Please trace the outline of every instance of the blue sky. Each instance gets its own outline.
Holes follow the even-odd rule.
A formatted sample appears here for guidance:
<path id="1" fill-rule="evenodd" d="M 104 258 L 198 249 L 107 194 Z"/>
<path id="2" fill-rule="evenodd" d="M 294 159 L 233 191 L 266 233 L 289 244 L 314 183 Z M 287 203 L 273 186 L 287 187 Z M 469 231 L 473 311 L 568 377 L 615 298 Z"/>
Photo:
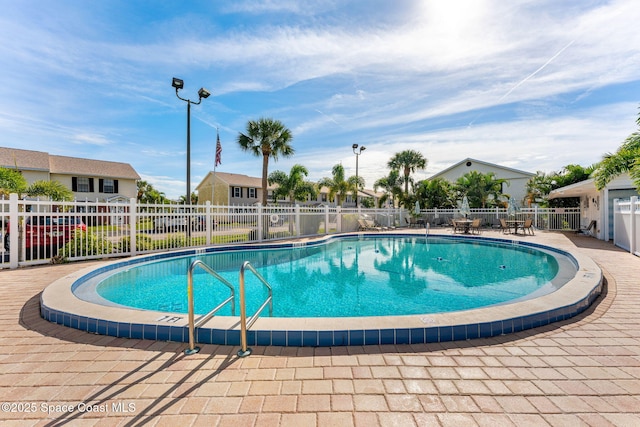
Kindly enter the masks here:
<path id="1" fill-rule="evenodd" d="M 186 84 L 181 96 L 196 100 L 199 87 L 206 87 L 213 95 L 191 110 L 191 180 L 193 189 L 213 166 L 217 127 L 223 147 L 221 171 L 261 176 L 261 159 L 240 150 L 235 139 L 249 120 L 268 117 L 282 121 L 292 131 L 295 156 L 270 163 L 269 171 L 288 171 L 295 163 L 308 167 L 312 182 L 331 175 L 331 167 L 341 162 L 350 176 L 356 174 L 352 143 L 367 146 L 359 160 L 359 173 L 369 186 L 389 172 L 385 165 L 397 151 L 416 149 L 428 159 L 427 169 L 415 175 L 422 180 L 468 157 L 527 171 L 556 171 L 568 164 L 591 165 L 619 146 L 635 129 L 640 103 L 640 8 L 635 0 L 604 1 L 394 0 L 138 1 L 0 0 L 0 81 L 0 145 L 66 155 L 130 163 L 144 179 L 173 199 L 185 193 L 186 169 L 186 104 L 176 98 L 171 77 L 181 77 Z"/>

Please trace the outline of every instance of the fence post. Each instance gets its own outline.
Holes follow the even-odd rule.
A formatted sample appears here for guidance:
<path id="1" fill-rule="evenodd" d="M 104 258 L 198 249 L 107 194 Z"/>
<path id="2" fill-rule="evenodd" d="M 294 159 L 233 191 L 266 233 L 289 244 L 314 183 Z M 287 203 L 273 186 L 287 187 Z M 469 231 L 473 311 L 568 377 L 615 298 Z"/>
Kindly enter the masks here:
<path id="1" fill-rule="evenodd" d="M 301 226 L 300 209 L 300 205 L 296 203 L 294 213 L 295 211 L 295 220 L 296 232 L 296 236 L 300 237 L 301 233 Z"/>
<path id="2" fill-rule="evenodd" d="M 336 218 L 337 228 L 337 232 L 340 233 L 342 232 L 342 217 L 341 208 L 340 206 L 336 206 Z"/>
<path id="3" fill-rule="evenodd" d="M 14 193 L 10 193 L 9 216 L 9 223 L 11 224 L 12 232 L 9 237 L 10 241 L 9 264 L 10 269 L 18 269 L 19 256 L 20 252 L 19 247 L 19 231 L 18 208 L 18 195 Z"/>
<path id="4" fill-rule="evenodd" d="M 212 210 L 211 201 L 207 200 L 205 203 L 205 223 L 206 245 L 208 246 L 211 244 L 212 238 L 213 221 L 212 218 Z"/>
<path id="5" fill-rule="evenodd" d="M 136 198 L 130 198 L 129 205 L 129 225 L 130 247 L 130 256 L 135 256 L 137 252 L 137 231 L 138 211 L 138 207 Z"/>
<path id="6" fill-rule="evenodd" d="M 632 196 L 630 200 L 630 228 L 629 235 L 630 253 L 635 255 L 636 251 L 636 227 L 635 212 L 636 204 L 638 199 L 637 196 Z"/>
<path id="7" fill-rule="evenodd" d="M 327 206 L 325 206 L 325 235 L 328 235 L 329 233 L 329 207 Z"/>
<path id="8" fill-rule="evenodd" d="M 257 207 L 257 237 L 258 241 L 262 241 L 263 239 L 263 229 L 265 225 L 266 227 L 266 218 L 263 218 L 263 207 L 260 203 Z"/>

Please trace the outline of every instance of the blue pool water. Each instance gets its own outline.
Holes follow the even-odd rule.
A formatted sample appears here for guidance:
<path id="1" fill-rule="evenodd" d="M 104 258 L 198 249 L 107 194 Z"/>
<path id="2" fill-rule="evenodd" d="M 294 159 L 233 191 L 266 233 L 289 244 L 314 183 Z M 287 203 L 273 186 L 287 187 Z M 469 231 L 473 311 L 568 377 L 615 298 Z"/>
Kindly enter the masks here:
<path id="1" fill-rule="evenodd" d="M 273 317 L 338 317 L 404 315 L 458 311 L 503 303 L 554 290 L 552 282 L 560 267 L 554 254 L 533 248 L 493 242 L 417 237 L 395 237 L 373 236 L 361 238 L 356 237 L 332 240 L 322 245 L 293 248 L 232 251 L 174 258 L 121 268 L 95 284 L 96 293 L 112 303 L 136 308 L 183 313 L 187 313 L 186 272 L 193 259 L 200 259 L 237 287 L 240 266 L 247 259 L 273 287 Z M 202 270 L 196 270 L 194 277 L 195 313 L 204 314 L 216 306 L 230 294 L 228 289 Z M 267 296 L 265 287 L 251 274 L 246 274 L 247 313 L 255 312 Z M 230 308 L 225 308 L 219 315 L 231 315 Z"/>

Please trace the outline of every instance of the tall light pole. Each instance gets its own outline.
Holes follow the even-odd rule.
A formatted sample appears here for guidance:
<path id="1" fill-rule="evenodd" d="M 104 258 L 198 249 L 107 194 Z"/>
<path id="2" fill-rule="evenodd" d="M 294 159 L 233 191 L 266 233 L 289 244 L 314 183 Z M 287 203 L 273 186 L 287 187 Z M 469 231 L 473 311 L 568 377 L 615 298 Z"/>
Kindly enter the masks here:
<path id="1" fill-rule="evenodd" d="M 358 207 L 358 188 L 359 184 L 358 169 L 358 161 L 359 155 L 367 148 L 364 146 L 360 146 L 360 148 L 358 144 L 353 144 L 352 147 L 353 151 L 356 156 L 356 185 L 355 204 L 357 209 Z"/>
<path id="2" fill-rule="evenodd" d="M 197 102 L 181 97 L 177 92 L 185 86 L 183 80 L 174 77 L 171 85 L 175 88 L 177 97 L 187 103 L 187 130 L 186 139 L 187 143 L 186 162 L 186 195 L 185 204 L 191 204 L 190 161 L 190 110 L 191 104 L 197 105 L 201 103 L 202 99 L 206 98 L 210 96 L 210 92 L 204 88 L 200 88 L 198 92 L 199 97 Z"/>

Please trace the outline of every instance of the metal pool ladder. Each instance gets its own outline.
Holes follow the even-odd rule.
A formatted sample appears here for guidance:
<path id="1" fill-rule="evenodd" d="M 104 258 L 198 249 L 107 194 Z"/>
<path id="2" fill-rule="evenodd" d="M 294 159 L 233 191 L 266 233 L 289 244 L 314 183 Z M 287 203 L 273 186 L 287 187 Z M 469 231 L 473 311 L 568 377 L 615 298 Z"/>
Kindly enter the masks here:
<path id="1" fill-rule="evenodd" d="M 251 265 L 249 261 L 245 261 L 240 270 L 239 294 L 240 300 L 241 334 L 241 348 L 237 353 L 239 357 L 245 357 L 250 355 L 252 351 L 251 349 L 247 347 L 247 329 L 251 327 L 257 319 L 265 307 L 269 304 L 269 315 L 273 316 L 273 311 L 272 288 L 259 272 Z M 259 309 L 247 321 L 246 314 L 245 291 L 245 270 L 249 269 L 268 289 L 268 296 Z"/>
<path id="2" fill-rule="evenodd" d="M 187 355 L 195 354 L 199 352 L 200 348 L 195 346 L 195 328 L 200 326 L 208 320 L 218 311 L 230 302 L 231 304 L 232 315 L 235 316 L 235 291 L 232 284 L 230 283 L 202 261 L 196 260 L 190 264 L 188 271 L 188 282 L 187 286 L 188 300 L 188 312 L 189 334 L 189 348 L 183 352 Z M 196 267 L 200 267 L 230 289 L 231 295 L 220 304 L 208 313 L 202 316 L 195 323 L 194 318 L 193 278 L 193 273 Z"/>
<path id="3" fill-rule="evenodd" d="M 195 329 L 203 324 L 228 303 L 231 302 L 232 315 L 235 316 L 235 292 L 233 285 L 200 260 L 195 260 L 190 265 L 188 271 L 188 283 L 187 287 L 188 299 L 189 348 L 185 349 L 184 354 L 189 355 L 200 352 L 200 347 L 195 346 Z M 273 311 L 272 288 L 269 284 L 257 270 L 246 260 L 240 269 L 239 282 L 241 341 L 241 348 L 237 353 L 239 357 L 245 357 L 250 355 L 252 351 L 247 345 L 247 331 L 255 322 L 266 306 L 269 305 L 269 315 L 273 316 Z M 193 273 L 196 267 L 200 267 L 221 282 L 230 289 L 231 295 L 216 307 L 208 313 L 202 316 L 194 322 Z M 245 270 L 249 269 L 268 289 L 268 296 L 259 309 L 248 320 L 246 316 L 245 283 Z"/>

